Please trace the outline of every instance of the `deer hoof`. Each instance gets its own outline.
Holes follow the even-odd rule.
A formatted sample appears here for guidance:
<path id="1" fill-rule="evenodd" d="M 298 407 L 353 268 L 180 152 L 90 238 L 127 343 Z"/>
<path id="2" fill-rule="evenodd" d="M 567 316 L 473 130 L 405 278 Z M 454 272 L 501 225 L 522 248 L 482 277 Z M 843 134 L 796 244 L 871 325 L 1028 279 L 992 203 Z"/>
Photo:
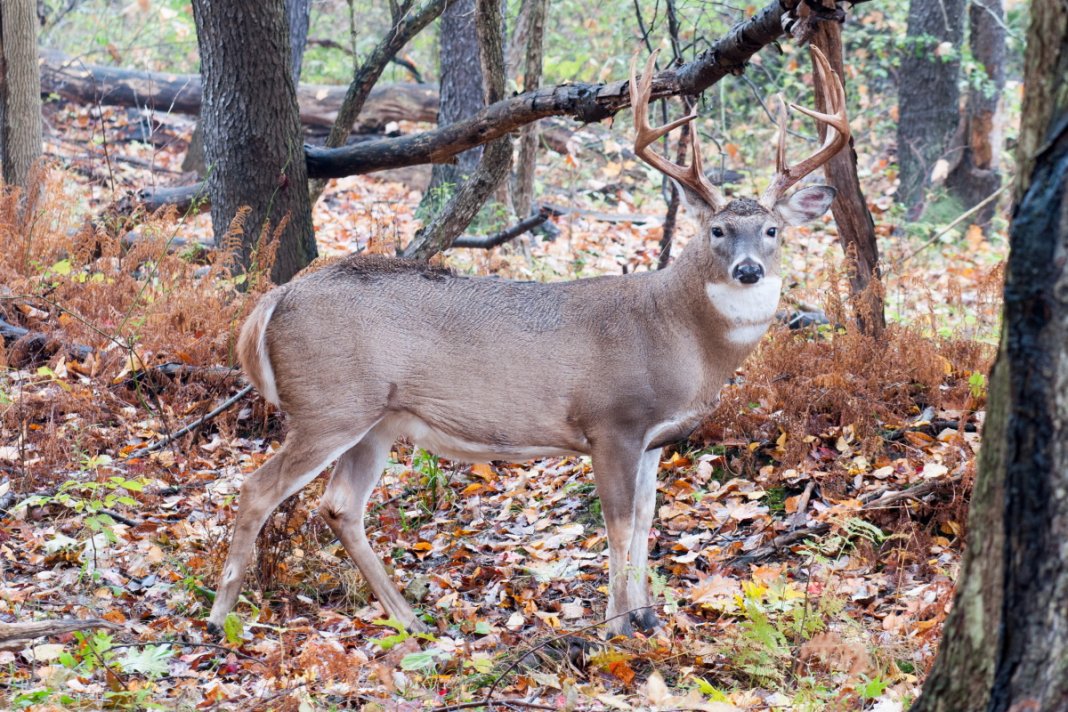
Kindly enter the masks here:
<path id="1" fill-rule="evenodd" d="M 649 607 L 633 612 L 630 617 L 632 623 L 635 628 L 645 633 L 651 634 L 662 628 L 662 623 L 652 607 Z"/>
<path id="2" fill-rule="evenodd" d="M 207 631 L 209 635 L 215 638 L 222 638 L 224 634 L 223 628 L 218 624 L 212 621 L 207 621 Z"/>
<path id="3" fill-rule="evenodd" d="M 631 621 L 632 616 L 626 615 L 607 622 L 608 637 L 611 638 L 616 636 L 633 637 L 635 631 Z"/>

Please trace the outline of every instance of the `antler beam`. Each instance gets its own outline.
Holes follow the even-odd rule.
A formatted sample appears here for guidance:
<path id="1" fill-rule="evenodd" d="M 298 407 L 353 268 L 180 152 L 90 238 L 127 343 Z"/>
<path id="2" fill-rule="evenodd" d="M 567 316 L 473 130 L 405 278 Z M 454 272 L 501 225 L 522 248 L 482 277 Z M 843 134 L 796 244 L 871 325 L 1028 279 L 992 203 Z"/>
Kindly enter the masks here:
<path id="1" fill-rule="evenodd" d="M 820 83 L 826 90 L 829 113 L 823 113 L 791 103 L 789 107 L 828 125 L 825 141 L 818 151 L 794 166 L 789 166 L 786 161 L 786 124 L 787 116 L 786 103 L 780 98 L 783 103 L 779 118 L 778 145 L 776 159 L 776 174 L 772 182 L 760 198 L 760 204 L 770 210 L 789 188 L 831 159 L 849 143 L 850 131 L 846 109 L 845 91 L 840 77 L 831 67 L 826 57 L 816 46 L 811 47 L 815 67 Z"/>
<path id="2" fill-rule="evenodd" d="M 708 180 L 703 171 L 698 134 L 695 126 L 691 132 L 692 161 L 688 167 L 681 166 L 666 159 L 651 147 L 654 142 L 676 128 L 693 121 L 697 118 L 696 108 L 691 114 L 656 128 L 650 126 L 648 120 L 648 105 L 658 50 L 653 52 L 647 62 L 640 81 L 636 77 L 636 56 L 632 58 L 630 70 L 630 99 L 633 111 L 636 134 L 634 146 L 635 153 L 650 165 L 696 195 L 716 211 L 721 210 L 727 202 L 720 191 Z"/>

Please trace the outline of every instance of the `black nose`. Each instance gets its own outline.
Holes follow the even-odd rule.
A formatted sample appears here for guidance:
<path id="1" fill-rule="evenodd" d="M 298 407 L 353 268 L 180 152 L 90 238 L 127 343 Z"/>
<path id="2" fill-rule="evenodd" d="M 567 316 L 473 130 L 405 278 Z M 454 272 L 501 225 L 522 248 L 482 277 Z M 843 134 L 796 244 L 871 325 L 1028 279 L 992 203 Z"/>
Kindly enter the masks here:
<path id="1" fill-rule="evenodd" d="M 759 281 L 764 275 L 764 269 L 760 264 L 747 260 L 736 266 L 733 272 L 733 277 L 744 284 L 753 284 Z"/>

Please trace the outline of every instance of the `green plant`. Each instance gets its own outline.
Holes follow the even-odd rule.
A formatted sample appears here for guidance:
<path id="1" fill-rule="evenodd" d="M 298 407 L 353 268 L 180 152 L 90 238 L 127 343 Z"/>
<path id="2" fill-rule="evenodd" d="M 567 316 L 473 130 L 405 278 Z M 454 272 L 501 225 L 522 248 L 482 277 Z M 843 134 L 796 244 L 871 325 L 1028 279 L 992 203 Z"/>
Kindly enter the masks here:
<path id="1" fill-rule="evenodd" d="M 102 481 L 87 481 L 67 480 L 60 485 L 54 495 L 34 495 L 18 503 L 20 508 L 53 504 L 63 506 L 82 516 L 81 521 L 84 527 L 94 534 L 100 533 L 108 543 L 117 543 L 117 537 L 113 528 L 116 521 L 109 512 L 118 505 L 135 507 L 139 503 L 132 495 L 142 491 L 147 481 L 143 479 L 130 479 L 120 476 L 112 476 Z M 84 471 L 96 470 L 111 463 L 111 457 L 104 455 L 83 458 L 82 467 Z"/>

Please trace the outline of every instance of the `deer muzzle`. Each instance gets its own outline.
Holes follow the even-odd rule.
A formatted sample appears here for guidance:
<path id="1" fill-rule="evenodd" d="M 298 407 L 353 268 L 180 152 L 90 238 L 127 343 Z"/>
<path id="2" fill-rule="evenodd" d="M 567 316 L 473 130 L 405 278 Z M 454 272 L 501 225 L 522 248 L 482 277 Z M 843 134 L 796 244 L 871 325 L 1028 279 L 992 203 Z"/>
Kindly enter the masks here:
<path id="1" fill-rule="evenodd" d="M 763 265 L 756 261 L 750 258 L 745 258 L 734 266 L 731 273 L 734 279 L 744 284 L 754 284 L 761 280 L 765 273 Z"/>

